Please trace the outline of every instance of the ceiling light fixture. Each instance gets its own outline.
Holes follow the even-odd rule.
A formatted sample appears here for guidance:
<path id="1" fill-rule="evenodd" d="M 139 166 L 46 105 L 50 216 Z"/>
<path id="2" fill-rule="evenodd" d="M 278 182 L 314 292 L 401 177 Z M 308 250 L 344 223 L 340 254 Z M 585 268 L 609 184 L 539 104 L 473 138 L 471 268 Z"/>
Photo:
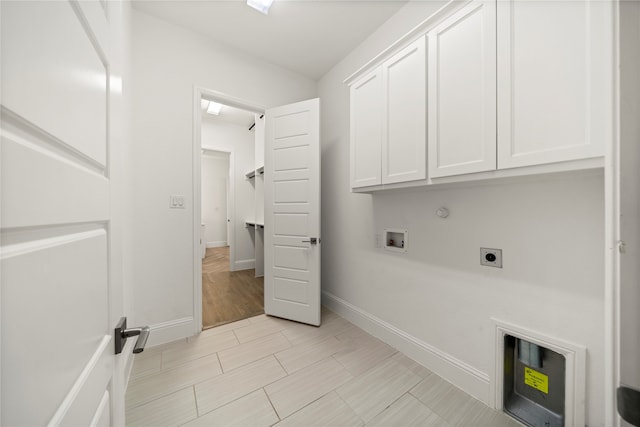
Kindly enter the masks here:
<path id="1" fill-rule="evenodd" d="M 267 14 L 269 9 L 273 2 L 273 0 L 247 0 L 247 5 L 253 8 L 266 15 Z"/>
<path id="2" fill-rule="evenodd" d="M 207 113 L 215 115 L 219 115 L 223 106 L 224 105 L 211 101 L 208 106 L 207 109 Z"/>

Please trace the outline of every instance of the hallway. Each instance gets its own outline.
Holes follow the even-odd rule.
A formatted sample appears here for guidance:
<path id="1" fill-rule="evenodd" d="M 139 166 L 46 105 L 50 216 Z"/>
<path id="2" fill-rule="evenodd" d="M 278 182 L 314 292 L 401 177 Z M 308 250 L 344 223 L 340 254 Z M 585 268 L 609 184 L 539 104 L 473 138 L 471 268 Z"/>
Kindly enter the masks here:
<path id="1" fill-rule="evenodd" d="M 203 329 L 206 329 L 254 316 L 264 313 L 263 278 L 255 278 L 255 269 L 237 271 L 233 272 L 229 271 L 229 246 L 224 247 L 208 248 L 205 257 L 202 262 L 203 316 Z"/>

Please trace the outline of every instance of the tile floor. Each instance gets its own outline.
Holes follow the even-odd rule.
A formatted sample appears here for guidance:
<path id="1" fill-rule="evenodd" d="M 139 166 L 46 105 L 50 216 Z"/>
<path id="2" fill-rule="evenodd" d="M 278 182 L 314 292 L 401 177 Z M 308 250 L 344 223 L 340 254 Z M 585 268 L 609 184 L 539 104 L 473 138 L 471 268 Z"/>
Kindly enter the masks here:
<path id="1" fill-rule="evenodd" d="M 262 315 L 204 331 L 197 337 L 147 349 L 136 357 L 127 393 L 127 425 L 132 426 L 305 426 L 413 426 L 516 427 L 521 425 L 504 414 L 492 410 L 386 344 L 368 334 L 334 313 L 323 308 L 323 325 L 318 328 Z"/>

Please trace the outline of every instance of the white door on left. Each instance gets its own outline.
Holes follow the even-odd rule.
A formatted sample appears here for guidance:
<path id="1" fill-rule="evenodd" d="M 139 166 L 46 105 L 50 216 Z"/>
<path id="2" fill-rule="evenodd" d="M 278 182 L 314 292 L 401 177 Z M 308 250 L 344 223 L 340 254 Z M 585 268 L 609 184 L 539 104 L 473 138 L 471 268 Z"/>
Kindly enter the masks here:
<path id="1" fill-rule="evenodd" d="M 122 357 L 114 354 L 113 328 L 122 312 L 122 286 L 113 273 L 118 251 L 114 230 L 113 156 L 119 87 L 109 83 L 116 45 L 113 25 L 118 22 L 115 13 L 108 17 L 104 8 L 120 11 L 118 3 L 95 1 L 51 1 L 33 2 L 5 1 L 1 3 L 1 41 L 2 45 L 1 98 L 1 280 L 1 424 L 6 426 L 81 425 L 107 426 L 124 423 L 122 403 L 123 393 Z"/>

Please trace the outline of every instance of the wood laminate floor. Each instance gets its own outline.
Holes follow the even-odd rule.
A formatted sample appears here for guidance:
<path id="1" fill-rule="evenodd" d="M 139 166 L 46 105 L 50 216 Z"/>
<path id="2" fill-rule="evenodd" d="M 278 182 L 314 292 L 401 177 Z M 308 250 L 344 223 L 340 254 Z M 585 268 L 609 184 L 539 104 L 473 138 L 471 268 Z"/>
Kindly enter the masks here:
<path id="1" fill-rule="evenodd" d="M 203 328 L 206 329 L 265 313 L 264 312 L 263 278 L 256 278 L 254 269 L 233 272 L 229 271 L 229 247 L 221 247 L 219 248 L 208 248 L 202 263 L 203 307 Z"/>
<path id="2" fill-rule="evenodd" d="M 365 332 L 330 310 L 323 308 L 321 327 L 315 327 L 261 315 L 204 331 L 197 336 L 148 349 L 136 356 L 126 396 L 126 425 L 158 427 L 169 426 L 190 426 L 301 427 L 318 426 L 337 427 L 364 426 L 389 427 L 518 427 L 522 425 L 503 413 L 491 409 L 393 348 Z"/>

